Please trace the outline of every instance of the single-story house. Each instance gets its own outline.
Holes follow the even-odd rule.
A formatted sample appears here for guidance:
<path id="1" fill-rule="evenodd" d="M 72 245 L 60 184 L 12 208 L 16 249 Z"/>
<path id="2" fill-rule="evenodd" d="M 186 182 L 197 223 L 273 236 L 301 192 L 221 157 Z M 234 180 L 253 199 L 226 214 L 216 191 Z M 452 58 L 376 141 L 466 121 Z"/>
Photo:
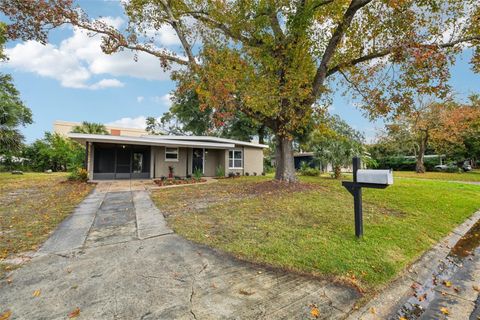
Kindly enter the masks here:
<path id="1" fill-rule="evenodd" d="M 227 175 L 232 172 L 241 174 L 260 175 L 263 171 L 263 149 L 268 146 L 250 142 L 206 136 L 147 136 L 107 135 L 72 133 L 66 133 L 68 137 L 86 146 L 86 162 L 90 180 L 119 179 L 142 179 L 168 177 L 170 171 L 169 167 L 173 167 L 173 175 L 181 177 L 192 175 L 195 170 L 200 169 L 204 176 L 212 177 L 217 175 L 217 168 L 219 168 Z"/>

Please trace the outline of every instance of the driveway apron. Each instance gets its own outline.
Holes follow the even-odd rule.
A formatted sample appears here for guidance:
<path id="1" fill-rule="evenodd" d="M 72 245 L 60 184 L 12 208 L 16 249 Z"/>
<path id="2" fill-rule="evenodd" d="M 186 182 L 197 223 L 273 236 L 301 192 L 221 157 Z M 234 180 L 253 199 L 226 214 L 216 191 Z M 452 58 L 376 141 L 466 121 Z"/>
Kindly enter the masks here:
<path id="1" fill-rule="evenodd" d="M 311 317 L 312 308 L 319 308 L 319 318 L 330 319 L 344 318 L 360 297 L 359 293 L 349 286 L 250 264 L 203 246 L 192 243 L 173 233 L 166 224 L 162 214 L 153 203 L 145 190 L 117 190 L 109 193 L 110 188 L 97 188 L 57 229 L 32 260 L 0 282 L 0 312 L 9 309 L 12 313 L 11 319 L 66 319 L 69 313 L 78 308 L 80 312 L 79 319 L 305 319 Z M 34 297 L 33 292 L 38 290 L 42 293 Z"/>

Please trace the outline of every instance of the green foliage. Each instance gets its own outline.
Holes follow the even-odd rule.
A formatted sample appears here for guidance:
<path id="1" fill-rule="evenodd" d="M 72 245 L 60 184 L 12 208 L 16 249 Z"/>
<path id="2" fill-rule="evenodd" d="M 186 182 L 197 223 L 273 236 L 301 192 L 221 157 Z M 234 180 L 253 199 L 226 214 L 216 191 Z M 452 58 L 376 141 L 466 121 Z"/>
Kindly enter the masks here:
<path id="1" fill-rule="evenodd" d="M 349 166 L 354 156 L 363 156 L 364 152 L 364 148 L 362 143 L 364 138 L 361 133 L 353 129 L 344 121 L 337 116 L 325 115 L 323 119 L 320 119 L 320 123 L 310 136 L 307 143 L 308 148 L 314 151 L 315 157 L 320 163 L 324 167 L 331 163 L 337 178 L 339 175 L 341 167 L 345 166 Z"/>
<path id="2" fill-rule="evenodd" d="M 262 139 L 265 135 L 265 129 L 262 125 L 248 117 L 239 110 L 219 120 L 217 115 L 212 108 L 200 106 L 198 94 L 192 89 L 183 87 L 190 84 L 184 83 L 185 78 L 177 75 L 179 85 L 172 98 L 173 104 L 167 113 L 164 113 L 160 120 L 153 117 L 148 117 L 146 121 L 146 130 L 151 134 L 189 135 L 212 136 L 249 141 L 256 135 L 261 135 Z"/>
<path id="3" fill-rule="evenodd" d="M 302 162 L 299 170 L 297 171 L 303 176 L 319 176 L 321 172 L 320 171 L 318 168 L 313 168 L 309 166 L 306 162 Z"/>
<path id="4" fill-rule="evenodd" d="M 200 168 L 196 168 L 193 172 L 193 176 L 195 180 L 199 180 L 203 177 L 203 173 L 201 169 Z"/>
<path id="5" fill-rule="evenodd" d="M 27 147 L 24 153 L 26 158 L 28 158 L 30 167 L 35 171 L 43 171 L 47 170 L 60 171 L 69 171 L 82 166 L 85 158 L 85 148 L 78 143 L 74 141 L 55 133 L 46 132 L 43 139 L 36 140 L 32 145 Z"/>
<path id="6" fill-rule="evenodd" d="M 104 124 L 98 123 L 83 121 L 81 125 L 74 126 L 71 132 L 75 133 L 94 134 L 101 134 L 108 135 L 109 133 Z"/>
<path id="7" fill-rule="evenodd" d="M 68 177 L 68 180 L 73 181 L 85 182 L 88 181 L 88 172 L 86 169 L 82 168 L 74 168 L 70 173 Z"/>
<path id="8" fill-rule="evenodd" d="M 216 168 L 216 176 L 219 177 L 225 177 L 225 171 L 223 166 L 219 165 Z"/>
<path id="9" fill-rule="evenodd" d="M 376 160 L 378 164 L 375 168 L 382 169 L 391 169 L 397 171 L 416 171 L 416 161 L 414 158 L 396 157 L 386 157 L 384 158 L 380 158 Z M 434 171 L 436 165 L 439 165 L 439 159 L 424 158 L 424 165 L 427 171 Z"/>
<path id="10" fill-rule="evenodd" d="M 32 115 L 31 110 L 24 105 L 20 98 L 20 94 L 13 84 L 11 76 L 9 75 L 0 74 L 0 154 L 10 151 L 19 151 L 24 138 L 18 129 L 19 126 L 24 126 L 32 123 Z"/>
<path id="11" fill-rule="evenodd" d="M 24 126 L 32 123 L 32 115 L 31 110 L 24 105 L 20 98 L 20 94 L 14 86 L 11 75 L 0 74 L 0 154 L 14 153 L 19 151 L 21 147 L 24 138 L 18 129 L 19 126 Z M 7 30 L 6 25 L 2 22 L 0 22 L 0 61 L 3 61 L 7 59 L 4 53 L 4 45 L 6 41 L 6 34 Z"/>

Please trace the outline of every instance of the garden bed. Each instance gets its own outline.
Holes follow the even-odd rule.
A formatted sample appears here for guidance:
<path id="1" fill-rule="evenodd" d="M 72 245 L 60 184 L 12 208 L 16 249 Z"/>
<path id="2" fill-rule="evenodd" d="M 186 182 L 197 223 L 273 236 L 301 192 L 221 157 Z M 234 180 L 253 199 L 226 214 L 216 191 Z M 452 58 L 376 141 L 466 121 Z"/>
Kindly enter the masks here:
<path id="1" fill-rule="evenodd" d="M 188 178 L 184 179 L 168 179 L 154 180 L 154 183 L 158 185 L 159 186 L 166 186 L 179 185 L 183 185 L 201 183 L 207 182 L 207 180 L 205 179 L 201 179 Z"/>

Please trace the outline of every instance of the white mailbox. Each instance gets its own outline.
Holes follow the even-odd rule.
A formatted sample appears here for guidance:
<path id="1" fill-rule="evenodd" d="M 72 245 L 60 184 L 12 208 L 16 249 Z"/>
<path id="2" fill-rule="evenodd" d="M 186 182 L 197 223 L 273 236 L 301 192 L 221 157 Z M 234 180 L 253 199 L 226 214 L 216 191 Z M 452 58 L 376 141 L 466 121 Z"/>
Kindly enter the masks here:
<path id="1" fill-rule="evenodd" d="M 358 170 L 357 173 L 357 182 L 360 183 L 374 184 L 391 185 L 393 184 L 393 177 L 392 170 Z"/>

